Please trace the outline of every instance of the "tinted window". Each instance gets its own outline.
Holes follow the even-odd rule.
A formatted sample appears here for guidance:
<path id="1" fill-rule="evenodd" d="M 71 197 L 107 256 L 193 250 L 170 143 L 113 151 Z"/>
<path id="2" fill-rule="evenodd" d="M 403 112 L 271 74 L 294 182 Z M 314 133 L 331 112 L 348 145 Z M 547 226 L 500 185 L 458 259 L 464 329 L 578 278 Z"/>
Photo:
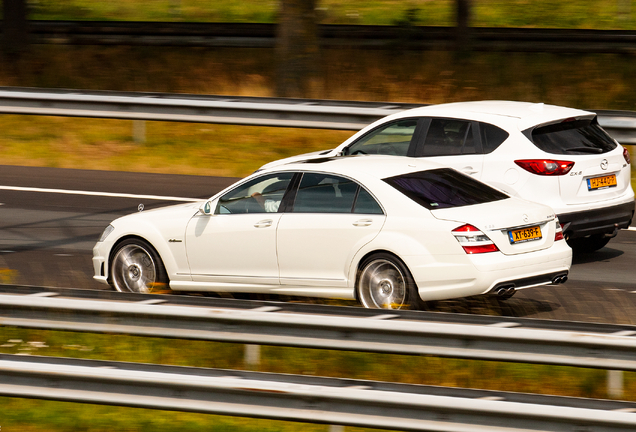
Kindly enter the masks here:
<path id="1" fill-rule="evenodd" d="M 493 125 L 485 123 L 480 123 L 481 141 L 482 147 L 484 153 L 490 153 L 493 151 L 507 139 L 509 135 L 509 133 Z"/>
<path id="2" fill-rule="evenodd" d="M 372 131 L 357 141 L 346 149 L 346 154 L 377 154 L 406 156 L 414 133 L 417 125 L 417 119 L 408 119 L 395 122 Z"/>
<path id="3" fill-rule="evenodd" d="M 215 213 L 218 214 L 233 214 L 254 213 L 277 212 L 287 188 L 293 176 L 293 173 L 281 173 L 259 177 L 243 184 L 222 196 L 219 200 Z"/>
<path id="4" fill-rule="evenodd" d="M 353 212 L 355 213 L 372 214 L 383 214 L 382 208 L 371 195 L 370 193 L 363 188 L 359 188 L 358 196 L 357 196 Z"/>
<path id="5" fill-rule="evenodd" d="M 428 129 L 423 148 L 423 156 L 444 156 L 451 155 L 472 154 L 476 153 L 475 145 L 471 122 L 461 120 L 433 118 Z"/>
<path id="6" fill-rule="evenodd" d="M 383 214 L 381 207 L 369 193 L 355 182 L 349 179 L 332 175 L 317 173 L 304 173 L 300 182 L 292 211 L 296 213 L 348 213 Z"/>
<path id="7" fill-rule="evenodd" d="M 599 126 L 596 119 L 590 120 L 580 120 L 566 121 L 559 123 L 536 128 L 532 132 L 532 140 L 537 147 L 548 153 L 565 155 L 580 154 L 597 154 L 609 152 L 617 146 L 613 139 Z"/>
<path id="8" fill-rule="evenodd" d="M 406 174 L 385 179 L 386 182 L 416 202 L 430 210 L 479 204 L 509 198 L 505 194 L 468 176 L 448 168 L 437 169 Z"/>

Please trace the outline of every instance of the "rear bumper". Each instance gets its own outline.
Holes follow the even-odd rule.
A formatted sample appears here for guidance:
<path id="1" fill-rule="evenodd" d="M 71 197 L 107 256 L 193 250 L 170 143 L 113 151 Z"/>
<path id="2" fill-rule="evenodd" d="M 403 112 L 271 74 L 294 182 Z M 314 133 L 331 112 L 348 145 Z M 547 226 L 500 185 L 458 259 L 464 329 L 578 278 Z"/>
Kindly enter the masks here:
<path id="1" fill-rule="evenodd" d="M 570 213 L 557 214 L 560 222 L 564 228 L 564 234 L 570 238 L 582 237 L 594 234 L 611 234 L 617 229 L 628 228 L 633 218 L 635 205 L 633 200 L 629 202 L 614 206 L 603 208 Z"/>

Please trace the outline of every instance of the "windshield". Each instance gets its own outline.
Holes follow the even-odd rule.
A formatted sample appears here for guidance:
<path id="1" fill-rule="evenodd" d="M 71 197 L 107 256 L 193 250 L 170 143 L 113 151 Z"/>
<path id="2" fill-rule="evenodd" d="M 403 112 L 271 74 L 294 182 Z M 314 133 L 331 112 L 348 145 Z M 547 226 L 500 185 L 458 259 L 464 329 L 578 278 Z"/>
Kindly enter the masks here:
<path id="1" fill-rule="evenodd" d="M 592 119 L 575 120 L 568 120 L 558 123 L 535 128 L 532 132 L 532 141 L 538 148 L 548 153 L 564 155 L 589 154 L 599 154 L 608 152 L 618 147 L 615 142 L 599 125 L 596 118 Z"/>
<path id="2" fill-rule="evenodd" d="M 471 177 L 449 168 L 437 169 L 406 174 L 385 179 L 383 180 L 419 204 L 430 210 L 473 205 L 506 199 L 507 195 Z"/>

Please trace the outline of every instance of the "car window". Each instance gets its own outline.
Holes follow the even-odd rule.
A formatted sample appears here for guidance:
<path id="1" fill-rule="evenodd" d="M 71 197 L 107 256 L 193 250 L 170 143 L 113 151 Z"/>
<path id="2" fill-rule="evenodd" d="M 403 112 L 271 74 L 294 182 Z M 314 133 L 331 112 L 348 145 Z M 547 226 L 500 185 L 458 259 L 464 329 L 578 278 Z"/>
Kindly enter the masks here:
<path id="1" fill-rule="evenodd" d="M 354 213 L 369 214 L 383 214 L 383 210 L 377 202 L 367 190 L 361 187 L 360 188 L 356 200 L 353 211 Z"/>
<path id="2" fill-rule="evenodd" d="M 348 147 L 345 152 L 349 155 L 360 154 L 376 154 L 406 156 L 413 136 L 417 126 L 417 119 L 404 119 L 381 127 L 370 132 Z"/>
<path id="3" fill-rule="evenodd" d="M 432 118 L 427 133 L 423 146 L 422 152 L 421 156 L 446 156 L 451 155 L 474 154 L 477 152 L 471 122 L 462 120 L 437 118 Z"/>
<path id="4" fill-rule="evenodd" d="M 484 153 L 490 153 L 500 146 L 509 136 L 509 133 L 502 129 L 496 126 L 486 123 L 480 123 L 479 126 L 480 127 L 481 139 L 482 148 Z"/>
<path id="5" fill-rule="evenodd" d="M 617 144 L 614 141 L 598 124 L 597 119 L 591 120 L 567 120 L 560 123 L 548 125 L 536 128 L 532 132 L 532 141 L 538 148 L 548 153 L 564 155 L 589 154 L 599 154 L 608 152 L 616 148 Z"/>
<path id="6" fill-rule="evenodd" d="M 292 173 L 279 173 L 259 177 L 241 185 L 224 195 L 219 200 L 214 214 L 233 214 L 256 213 L 277 212 L 284 195 L 294 174 Z"/>
<path id="7" fill-rule="evenodd" d="M 383 180 L 419 204 L 430 210 L 479 204 L 508 198 L 507 195 L 469 176 L 449 168 L 436 169 L 405 174 L 385 179 Z"/>
<path id="8" fill-rule="evenodd" d="M 299 185 L 292 211 L 296 213 L 352 213 L 383 214 L 382 209 L 372 196 L 355 182 L 346 178 L 329 174 L 315 173 L 304 173 Z"/>

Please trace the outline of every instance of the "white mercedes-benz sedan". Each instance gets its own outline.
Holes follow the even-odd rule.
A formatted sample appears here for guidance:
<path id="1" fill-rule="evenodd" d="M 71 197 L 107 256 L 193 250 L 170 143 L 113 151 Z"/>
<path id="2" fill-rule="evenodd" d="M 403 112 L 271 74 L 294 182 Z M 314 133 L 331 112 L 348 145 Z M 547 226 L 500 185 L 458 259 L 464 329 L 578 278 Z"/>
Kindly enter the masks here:
<path id="1" fill-rule="evenodd" d="M 634 214 L 634 193 L 631 186 L 630 154 L 600 127 L 595 113 L 557 106 L 522 102 L 498 101 L 481 101 L 434 105 L 408 110 L 383 118 L 363 129 L 333 150 L 298 156 L 273 162 L 264 167 L 279 166 L 288 162 L 323 157 L 362 154 L 385 154 L 429 159 L 463 172 L 513 196 L 546 204 L 553 208 L 559 218 L 567 241 L 574 251 L 589 252 L 602 248 L 621 229 L 629 227 Z"/>
<path id="2" fill-rule="evenodd" d="M 422 159 L 370 155 L 317 159 L 259 171 L 203 202 L 180 205 L 128 215 L 111 222 L 94 248 L 95 280 L 110 284 L 118 291 L 152 292 L 155 287 L 168 287 L 174 291 L 203 291 L 239 293 L 262 293 L 349 299 L 356 299 L 369 308 L 419 308 L 423 301 L 491 294 L 506 300 L 519 289 L 566 282 L 571 263 L 571 250 L 565 241 L 558 219 L 550 207 L 512 197 L 456 170 Z"/>

